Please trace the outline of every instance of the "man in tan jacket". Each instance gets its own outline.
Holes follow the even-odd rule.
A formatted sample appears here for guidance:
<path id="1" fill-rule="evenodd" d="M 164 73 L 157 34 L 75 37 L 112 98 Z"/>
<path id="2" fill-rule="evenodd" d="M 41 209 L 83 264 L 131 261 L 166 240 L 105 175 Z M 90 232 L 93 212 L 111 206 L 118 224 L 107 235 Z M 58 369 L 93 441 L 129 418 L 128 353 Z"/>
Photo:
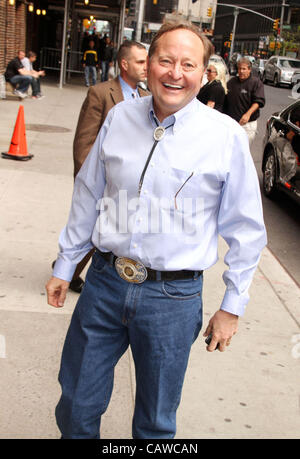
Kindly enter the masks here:
<path id="1" fill-rule="evenodd" d="M 118 103 L 126 99 L 134 97 L 142 97 L 150 94 L 137 86 L 138 83 L 146 80 L 146 68 L 147 52 L 144 46 L 137 42 L 133 41 L 124 41 L 119 49 L 117 57 L 118 64 L 120 71 L 120 75 L 112 80 L 100 83 L 94 86 L 90 87 L 86 98 L 83 103 L 79 117 L 73 144 L 74 172 L 75 178 L 89 152 L 106 117 L 110 109 Z M 84 282 L 80 277 L 80 275 L 94 251 L 90 251 L 86 256 L 78 265 L 71 282 L 69 288 L 77 293 L 81 292 Z"/>

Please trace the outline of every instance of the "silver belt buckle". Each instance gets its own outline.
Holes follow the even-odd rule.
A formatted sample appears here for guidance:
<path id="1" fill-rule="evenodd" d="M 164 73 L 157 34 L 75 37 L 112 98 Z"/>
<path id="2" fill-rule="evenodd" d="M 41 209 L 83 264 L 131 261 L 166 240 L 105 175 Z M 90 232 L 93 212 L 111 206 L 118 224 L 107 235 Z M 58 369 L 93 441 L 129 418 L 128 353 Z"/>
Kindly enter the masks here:
<path id="1" fill-rule="evenodd" d="M 115 266 L 116 270 L 120 277 L 128 282 L 133 283 L 141 283 L 145 281 L 148 275 L 146 267 L 141 263 L 132 259 L 124 257 L 118 257 L 115 261 Z"/>

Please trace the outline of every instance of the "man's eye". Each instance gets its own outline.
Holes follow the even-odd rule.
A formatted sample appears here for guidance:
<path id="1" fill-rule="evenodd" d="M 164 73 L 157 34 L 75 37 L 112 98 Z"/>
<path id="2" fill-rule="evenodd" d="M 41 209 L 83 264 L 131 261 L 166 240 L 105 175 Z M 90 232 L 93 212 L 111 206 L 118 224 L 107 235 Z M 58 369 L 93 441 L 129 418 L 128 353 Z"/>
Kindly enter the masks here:
<path id="1" fill-rule="evenodd" d="M 194 69 L 194 65 L 191 63 L 188 62 L 183 64 L 183 68 L 187 70 L 191 70 Z"/>

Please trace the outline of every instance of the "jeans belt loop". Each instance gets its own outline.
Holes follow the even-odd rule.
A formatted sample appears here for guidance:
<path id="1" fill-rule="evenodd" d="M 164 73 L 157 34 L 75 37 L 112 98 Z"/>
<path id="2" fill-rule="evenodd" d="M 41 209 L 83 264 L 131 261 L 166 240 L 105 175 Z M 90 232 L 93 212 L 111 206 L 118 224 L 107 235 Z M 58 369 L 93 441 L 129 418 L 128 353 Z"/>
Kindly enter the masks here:
<path id="1" fill-rule="evenodd" d="M 113 252 L 111 252 L 109 262 L 110 266 L 113 266 L 114 264 L 114 256 Z"/>
<path id="2" fill-rule="evenodd" d="M 156 271 L 156 279 L 157 281 L 161 281 L 161 271 Z"/>

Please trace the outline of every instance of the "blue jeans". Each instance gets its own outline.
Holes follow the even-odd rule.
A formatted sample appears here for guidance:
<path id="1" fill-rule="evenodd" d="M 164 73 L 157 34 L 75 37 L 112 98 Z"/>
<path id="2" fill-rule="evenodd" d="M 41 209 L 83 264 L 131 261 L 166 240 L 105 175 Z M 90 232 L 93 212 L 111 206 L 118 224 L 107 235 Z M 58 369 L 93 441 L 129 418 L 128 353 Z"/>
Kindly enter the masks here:
<path id="1" fill-rule="evenodd" d="M 30 82 L 32 89 L 32 96 L 36 96 L 40 94 L 41 94 L 40 83 L 40 79 L 38 78 L 32 77 L 31 80 L 31 84 Z"/>
<path id="2" fill-rule="evenodd" d="M 192 344 L 197 337 L 202 325 L 202 276 L 189 279 L 168 282 L 160 281 L 146 281 L 141 284 L 129 283 L 120 278 L 112 264 L 105 261 L 99 253 L 95 251 L 83 290 L 75 308 L 67 334 L 63 350 L 59 379 L 62 389 L 62 394 L 56 409 L 56 419 L 63 438 L 99 438 L 101 415 L 106 411 L 112 392 L 115 366 L 130 344 L 134 360 L 136 373 L 136 392 L 135 407 L 132 428 L 133 438 L 174 438 L 176 431 L 176 411 L 179 405 L 184 377 Z"/>
<path id="3" fill-rule="evenodd" d="M 29 75 L 16 75 L 11 78 L 10 77 L 10 81 L 14 86 L 18 85 L 18 90 L 25 93 L 31 83 L 32 77 Z"/>
<path id="4" fill-rule="evenodd" d="M 108 79 L 109 63 L 109 61 L 101 61 L 101 72 L 102 70 L 101 77 L 101 82 L 107 81 Z"/>
<path id="5" fill-rule="evenodd" d="M 89 85 L 89 77 L 91 73 L 92 79 L 92 85 L 94 85 L 96 84 L 97 74 L 96 67 L 94 66 L 90 66 L 86 65 L 84 69 L 85 79 L 85 83 L 88 87 Z"/>

